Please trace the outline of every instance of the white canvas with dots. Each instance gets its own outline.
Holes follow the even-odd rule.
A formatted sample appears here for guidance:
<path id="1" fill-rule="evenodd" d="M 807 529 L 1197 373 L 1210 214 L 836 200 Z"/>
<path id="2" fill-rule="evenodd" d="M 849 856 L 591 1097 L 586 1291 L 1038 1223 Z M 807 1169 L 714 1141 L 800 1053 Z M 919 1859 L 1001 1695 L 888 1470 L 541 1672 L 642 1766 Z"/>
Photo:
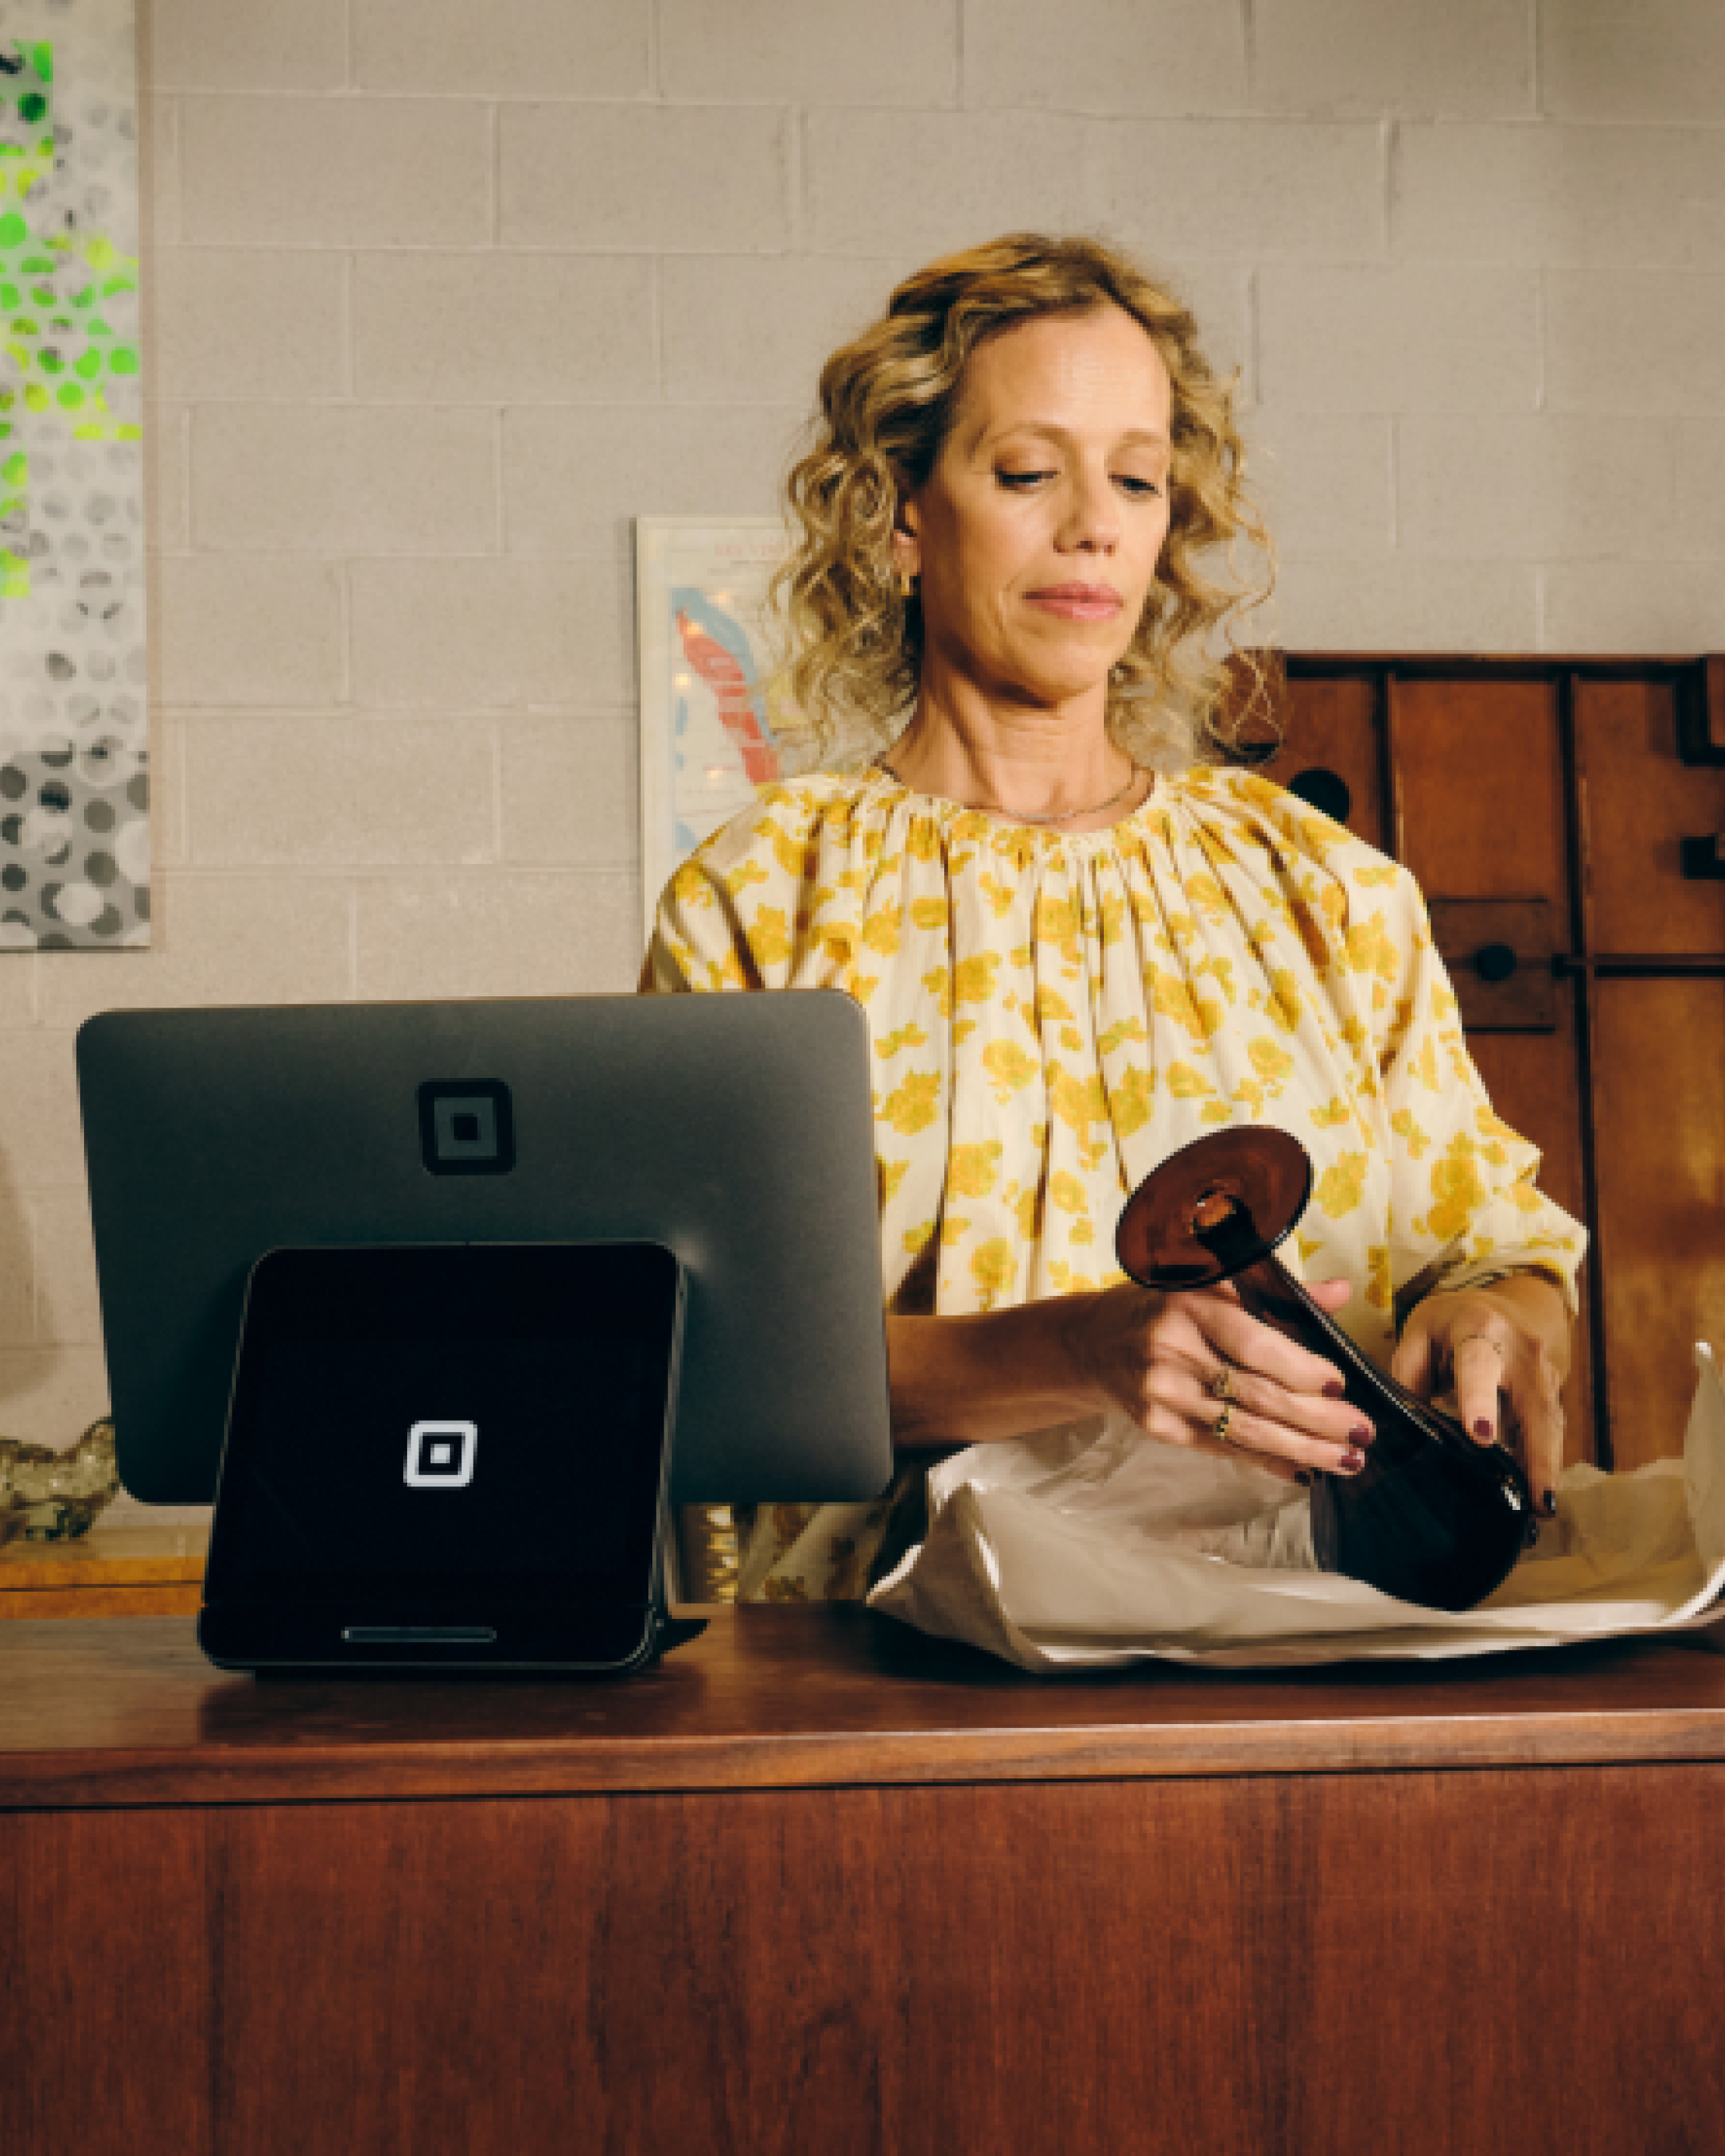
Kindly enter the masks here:
<path id="1" fill-rule="evenodd" d="M 150 864 L 138 330 L 136 36 L 131 0 L 0 0 L 0 950 L 142 946 L 150 940 Z"/>

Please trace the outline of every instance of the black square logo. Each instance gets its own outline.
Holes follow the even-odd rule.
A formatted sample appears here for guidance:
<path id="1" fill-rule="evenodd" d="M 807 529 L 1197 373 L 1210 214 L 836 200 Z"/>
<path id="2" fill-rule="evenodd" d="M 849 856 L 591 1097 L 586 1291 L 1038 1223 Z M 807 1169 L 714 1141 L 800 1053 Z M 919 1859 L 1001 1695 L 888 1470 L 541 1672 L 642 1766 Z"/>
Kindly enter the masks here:
<path id="1" fill-rule="evenodd" d="M 423 1163 L 431 1174 L 500 1174 L 512 1171 L 516 1158 L 511 1102 L 508 1089 L 501 1081 L 427 1081 L 417 1090 Z"/>

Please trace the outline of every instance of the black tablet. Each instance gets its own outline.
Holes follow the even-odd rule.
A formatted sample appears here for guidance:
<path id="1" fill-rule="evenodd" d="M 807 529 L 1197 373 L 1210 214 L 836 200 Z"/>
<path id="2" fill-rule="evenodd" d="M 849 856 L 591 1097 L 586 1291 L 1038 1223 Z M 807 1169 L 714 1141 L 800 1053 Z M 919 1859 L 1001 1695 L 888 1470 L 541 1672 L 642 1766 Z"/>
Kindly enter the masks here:
<path id="1" fill-rule="evenodd" d="M 651 1658 L 663 1628 L 662 1536 L 683 1307 L 683 1269 L 662 1245 L 636 1241 L 567 1245 L 439 1245 L 273 1250 L 249 1278 L 198 1636 L 213 1661 L 231 1668 L 547 1668 L 623 1671 Z"/>

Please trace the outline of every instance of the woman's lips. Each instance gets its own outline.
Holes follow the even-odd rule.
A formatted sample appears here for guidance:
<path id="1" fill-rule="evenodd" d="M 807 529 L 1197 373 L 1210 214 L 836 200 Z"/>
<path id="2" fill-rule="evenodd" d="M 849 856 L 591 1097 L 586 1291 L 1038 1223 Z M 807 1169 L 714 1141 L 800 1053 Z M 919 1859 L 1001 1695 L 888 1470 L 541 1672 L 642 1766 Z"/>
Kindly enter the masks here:
<path id="1" fill-rule="evenodd" d="M 1122 603 L 1118 593 L 1108 587 L 1074 583 L 1047 588 L 1029 593 L 1029 603 L 1063 618 L 1078 620 L 1105 620 L 1118 613 Z"/>

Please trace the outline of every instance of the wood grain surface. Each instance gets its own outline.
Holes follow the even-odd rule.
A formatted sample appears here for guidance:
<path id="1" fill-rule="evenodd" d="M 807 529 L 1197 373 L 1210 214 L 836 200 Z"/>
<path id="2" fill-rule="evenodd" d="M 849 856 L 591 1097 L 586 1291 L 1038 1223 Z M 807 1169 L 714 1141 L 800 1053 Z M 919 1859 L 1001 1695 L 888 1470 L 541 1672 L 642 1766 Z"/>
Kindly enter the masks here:
<path id="1" fill-rule="evenodd" d="M 1725 1760 L 1725 1656 L 1679 1641 L 1628 1641 L 1439 1663 L 1357 1664 L 1312 1671 L 1221 1673 L 1162 1664 L 1081 1681 L 1033 1679 L 974 1650 L 937 1642 L 856 1605 L 801 1609 L 752 1605 L 715 1614 L 706 1635 L 634 1678 L 614 1681 L 257 1681 L 218 1672 L 200 1655 L 188 1620 L 156 1619 L 8 1626 L 0 1659 L 0 1807 L 112 1806 L 1068 1779 L 1144 1778 L 1661 1759 Z"/>
<path id="2" fill-rule="evenodd" d="M 923 2156 L 1156 2149 L 1216 2156 L 1656 2156 L 1725 2147 L 1725 2049 L 1717 2038 L 1725 1932 L 1716 1896 L 1725 1765 L 794 1790 L 23 1815 L 0 1825 L 5 2063 L 8 2156 L 295 2156 L 328 2149 L 394 2156 L 518 2156 L 584 2150 L 673 2156 Z M 126 1879 L 125 1909 L 103 1909 L 100 1887 Z"/>
<path id="3" fill-rule="evenodd" d="M 1381 850 L 1389 850 L 1389 822 L 1383 800 L 1384 757 L 1376 713 L 1377 691 L 1369 673 L 1351 677 L 1325 677 L 1289 682 L 1284 690 L 1281 714 L 1285 732 L 1280 751 L 1266 773 L 1280 786 L 1290 787 L 1302 773 L 1315 768 L 1331 771 L 1348 786 L 1351 805 L 1346 824 L 1355 834 Z"/>
<path id="4" fill-rule="evenodd" d="M 1603 979 L 1596 984 L 1595 1088 L 1599 1219 L 1609 1261 L 1602 1276 L 1611 1373 L 1611 1427 L 1616 1464 L 1629 1470 L 1656 1457 L 1681 1453 L 1695 1383 L 1694 1345 L 1707 1340 L 1725 1351 L 1725 978 Z"/>

